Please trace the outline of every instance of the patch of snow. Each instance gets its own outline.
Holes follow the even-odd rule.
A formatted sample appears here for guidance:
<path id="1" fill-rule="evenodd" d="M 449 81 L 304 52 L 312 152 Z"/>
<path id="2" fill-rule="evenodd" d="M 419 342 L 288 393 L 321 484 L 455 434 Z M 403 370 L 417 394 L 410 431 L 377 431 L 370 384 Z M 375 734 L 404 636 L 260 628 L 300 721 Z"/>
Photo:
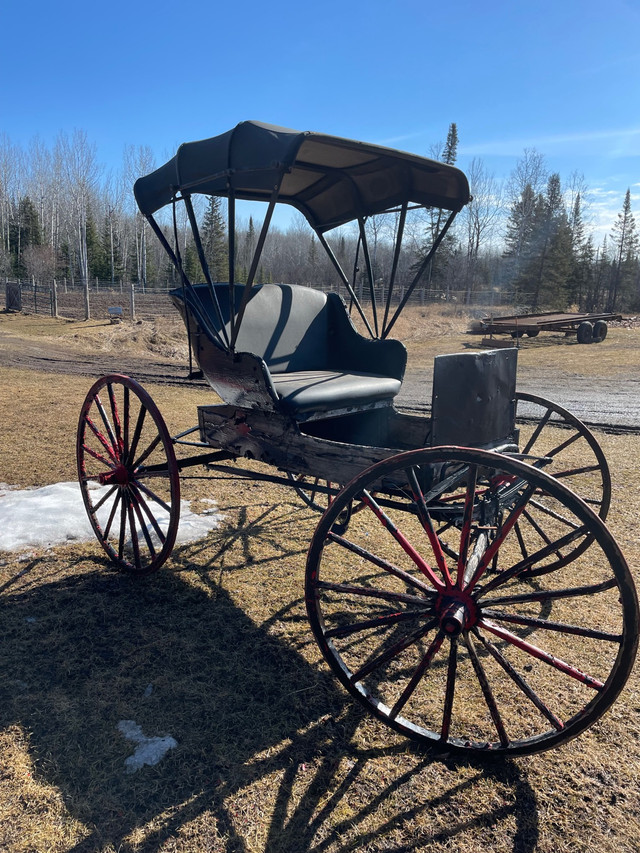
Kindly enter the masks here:
<path id="1" fill-rule="evenodd" d="M 65 482 L 39 488 L 21 490 L 0 483 L 0 551 L 21 551 L 32 548 L 51 547 L 72 542 L 92 541 L 95 537 L 87 516 L 78 482 Z M 189 501 L 182 500 L 179 526 L 176 541 L 177 545 L 190 543 L 205 537 L 210 531 L 218 526 L 222 516 L 212 507 L 200 515 L 191 511 Z M 98 520 L 104 526 L 107 521 L 112 501 L 106 501 L 98 513 Z M 161 527 L 166 529 L 169 515 L 160 509 L 158 521 Z M 96 485 L 96 503 L 110 487 Z"/>
<path id="2" fill-rule="evenodd" d="M 121 720 L 116 727 L 125 738 L 137 744 L 134 753 L 125 760 L 125 771 L 131 774 L 146 765 L 153 766 L 157 764 L 169 750 L 178 746 L 177 741 L 172 736 L 158 737 L 148 737 L 143 734 L 141 726 L 137 724 L 132 720 Z"/>

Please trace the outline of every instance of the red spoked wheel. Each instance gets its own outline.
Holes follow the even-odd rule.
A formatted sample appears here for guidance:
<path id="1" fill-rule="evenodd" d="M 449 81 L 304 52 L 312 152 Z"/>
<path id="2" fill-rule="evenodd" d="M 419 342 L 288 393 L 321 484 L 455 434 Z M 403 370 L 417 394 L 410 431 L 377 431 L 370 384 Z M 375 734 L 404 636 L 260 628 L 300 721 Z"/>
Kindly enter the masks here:
<path id="1" fill-rule="evenodd" d="M 638 636 L 638 605 L 632 578 L 622 554 L 601 519 L 560 481 L 529 465 L 493 452 L 458 448 L 434 448 L 403 453 L 370 467 L 343 489 L 322 517 L 310 545 L 306 573 L 306 601 L 311 627 L 324 656 L 346 689 L 373 714 L 396 730 L 428 746 L 472 754 L 525 754 L 543 751 L 571 739 L 597 720 L 618 696 L 633 666 Z M 523 555 L 515 526 L 534 501 L 547 507 L 546 540 Z M 588 532 L 589 549 L 537 576 L 534 570 L 571 541 L 582 541 Z M 353 500 L 361 500 L 366 508 L 352 519 L 344 536 L 332 527 L 339 513 Z"/>
<path id="2" fill-rule="evenodd" d="M 163 418 L 149 394 L 135 381 L 125 376 L 114 374 L 103 377 L 92 386 L 83 404 L 79 420 L 76 448 L 79 481 L 86 509 L 93 529 L 104 550 L 119 569 L 136 574 L 148 574 L 160 568 L 172 551 L 178 528 L 180 509 L 180 492 L 179 471 L 171 439 Z"/>

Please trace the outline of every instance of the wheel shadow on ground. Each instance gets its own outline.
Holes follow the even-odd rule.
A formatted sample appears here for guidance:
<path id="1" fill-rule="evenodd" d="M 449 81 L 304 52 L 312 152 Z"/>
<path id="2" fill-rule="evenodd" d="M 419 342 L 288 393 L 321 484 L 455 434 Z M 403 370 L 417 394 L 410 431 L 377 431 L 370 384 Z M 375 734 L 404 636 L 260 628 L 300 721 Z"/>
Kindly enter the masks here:
<path id="1" fill-rule="evenodd" d="M 30 755 L 38 776 L 59 790 L 69 813 L 86 827 L 88 834 L 72 848 L 75 853 L 112 849 L 156 852 L 170 839 L 183 849 L 290 851 L 346 851 L 369 845 L 371 849 L 402 850 L 445 841 L 467 833 L 513 832 L 514 851 L 535 850 L 538 835 L 536 798 L 524 775 L 512 761 L 476 767 L 418 751 L 357 711 L 323 667 L 311 664 L 290 642 L 273 634 L 276 624 L 297 625 L 300 601 L 288 602 L 264 624 L 256 624 L 203 568 L 207 583 L 192 584 L 182 572 L 165 571 L 145 580 L 107 572 L 103 560 L 79 560 L 73 574 L 61 573 L 53 557 L 47 569 L 34 565 L 23 583 L 6 584 L 0 603 L 3 631 L 0 641 L 0 727 L 18 725 L 28 733 Z M 117 729 L 122 720 L 133 720 L 147 736 L 172 736 L 178 743 L 158 763 L 127 774 L 125 762 L 135 748 Z M 497 794 L 461 816 L 460 798 L 473 802 L 477 788 L 490 784 Z M 420 824 L 422 836 L 413 838 L 413 824 Z M 199 839 L 190 847 L 185 839 Z"/>

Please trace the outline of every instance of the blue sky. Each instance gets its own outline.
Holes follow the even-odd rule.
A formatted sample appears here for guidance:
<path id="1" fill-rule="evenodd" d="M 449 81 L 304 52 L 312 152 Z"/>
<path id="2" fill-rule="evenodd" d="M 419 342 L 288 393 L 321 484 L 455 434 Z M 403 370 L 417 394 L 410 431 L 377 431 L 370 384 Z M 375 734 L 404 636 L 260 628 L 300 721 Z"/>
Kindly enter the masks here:
<path id="1" fill-rule="evenodd" d="M 460 141 L 458 165 L 464 169 L 473 157 L 480 157 L 497 178 L 507 177 L 527 147 L 544 154 L 548 168 L 566 178 L 575 171 L 583 174 L 590 189 L 594 221 L 608 230 L 621 206 L 627 186 L 634 195 L 633 212 L 640 215 L 640 0 L 544 0 L 536 3 L 457 0 L 435 3 L 424 0 L 327 0 L 323 3 L 241 0 L 235 3 L 114 0 L 108 4 L 5 0 L 1 12 L 3 81 L 0 91 L 0 132 L 24 147 L 36 136 L 51 145 L 60 131 L 84 130 L 97 147 L 98 159 L 107 168 L 119 169 L 125 145 L 150 146 L 159 163 L 171 156 L 179 143 L 220 133 L 248 118 L 380 143 L 427 155 L 432 144 L 444 140 L 450 122 L 457 122 Z"/>

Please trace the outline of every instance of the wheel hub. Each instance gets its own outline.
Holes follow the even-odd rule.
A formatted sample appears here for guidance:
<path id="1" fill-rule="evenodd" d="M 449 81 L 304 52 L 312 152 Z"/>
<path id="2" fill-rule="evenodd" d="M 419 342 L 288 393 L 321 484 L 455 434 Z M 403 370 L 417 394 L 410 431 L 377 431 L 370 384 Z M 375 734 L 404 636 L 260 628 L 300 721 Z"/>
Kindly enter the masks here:
<path id="1" fill-rule="evenodd" d="M 436 612 L 439 619 L 441 629 L 445 635 L 453 638 L 457 637 L 464 631 L 472 627 L 476 623 L 478 616 L 478 609 L 476 603 L 468 592 L 454 588 L 450 588 L 441 595 L 436 606 Z"/>
<path id="2" fill-rule="evenodd" d="M 130 479 L 129 471 L 127 467 L 119 463 L 116 467 L 107 473 L 100 474 L 98 479 L 101 485 L 109 485 L 113 484 L 121 486 L 129 485 Z"/>

